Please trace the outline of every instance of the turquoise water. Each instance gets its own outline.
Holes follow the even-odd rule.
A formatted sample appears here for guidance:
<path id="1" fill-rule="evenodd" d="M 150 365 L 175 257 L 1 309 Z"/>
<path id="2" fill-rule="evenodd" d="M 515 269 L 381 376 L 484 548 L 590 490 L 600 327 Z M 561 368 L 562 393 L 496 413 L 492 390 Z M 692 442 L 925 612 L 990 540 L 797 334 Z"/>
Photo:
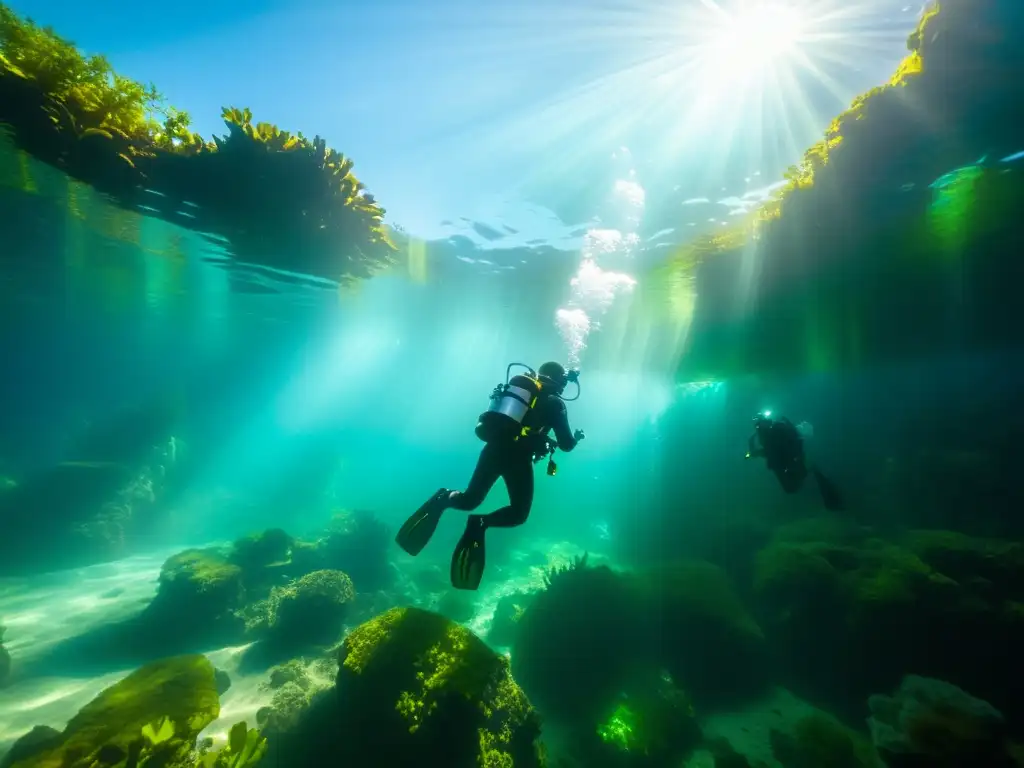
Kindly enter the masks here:
<path id="1" fill-rule="evenodd" d="M 367 8 L 278 7 L 179 9 L 167 25 L 139 8 L 129 20 L 37 1 L 17 5 L 138 79 L 156 78 L 204 135 L 221 132 L 212 103 L 238 98 L 282 125 L 321 134 L 355 158 L 357 171 L 388 209 L 386 223 L 397 247 L 391 268 L 352 283 L 243 261 L 223 238 L 168 223 L 154 206 L 128 210 L 0 138 L 0 749 L 16 767 L 121 765 L 132 744 L 159 755 L 162 718 L 171 717 L 175 768 L 348 765 L 534 768 L 542 740 L 553 765 L 610 768 L 889 766 L 913 753 L 921 766 L 1009 766 L 1024 735 L 1024 712 L 1012 672 L 1024 640 L 1019 469 L 1023 364 L 1007 291 L 1019 172 L 1014 156 L 971 154 L 937 173 L 928 130 L 910 160 L 895 154 L 907 123 L 877 110 L 847 131 L 833 174 L 795 203 L 780 225 L 704 261 L 686 250 L 770 203 L 787 169 L 855 96 L 892 76 L 921 9 L 880 1 L 840 8 L 803 8 L 802 58 L 784 46 L 794 8 L 728 5 L 738 22 L 716 38 L 724 7 L 710 0 L 674 6 L 532 2 L 480 8 L 455 0 L 430 11 L 398 1 Z M 587 433 L 575 451 L 535 466 L 536 497 L 525 525 L 487 531 L 487 565 L 478 591 L 453 589 L 452 557 L 466 514 L 448 509 L 421 556 L 401 552 L 395 531 L 438 488 L 464 489 L 483 446 L 473 428 L 511 362 L 537 367 L 548 360 L 579 370 L 579 398 L 566 403 L 570 427 Z M 798 492 L 785 493 L 749 441 L 755 415 L 769 413 L 798 423 L 808 476 Z M 923 54 L 985 50 L 982 35 L 953 0 Z M 951 91 L 950 104 L 1014 115 L 1014 60 L 985 82 L 1010 96 L 970 101 L 978 86 Z M 237 722 L 262 731 L 267 751 L 238 762 Z M 1009 146 L 1011 129 L 973 127 L 971 145 Z M 935 106 L 934 94 L 908 85 L 896 108 Z M 391 50 L 371 74 L 353 76 L 350 62 Z M 961 764 L 944 762 L 964 734 L 979 734 Z M 507 504 L 500 480 L 476 512 Z M 211 763 L 197 753 L 207 736 L 225 750 Z M 270 50 L 256 71 L 242 51 Z M 201 215 L 186 200 L 170 218 Z"/>

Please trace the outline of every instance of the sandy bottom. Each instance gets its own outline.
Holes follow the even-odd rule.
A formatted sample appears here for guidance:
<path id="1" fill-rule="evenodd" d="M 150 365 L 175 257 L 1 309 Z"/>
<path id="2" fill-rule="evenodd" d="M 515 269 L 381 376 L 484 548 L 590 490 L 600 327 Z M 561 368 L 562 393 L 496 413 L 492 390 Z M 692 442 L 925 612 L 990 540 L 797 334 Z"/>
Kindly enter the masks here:
<path id="1" fill-rule="evenodd" d="M 99 676 L 79 678 L 26 673 L 37 665 L 32 663 L 54 645 L 106 624 L 123 621 L 139 613 L 155 594 L 160 566 L 178 548 L 116 562 L 23 580 L 0 580 L 0 620 L 6 628 L 5 645 L 13 658 L 12 684 L 0 691 L 0 756 L 7 752 L 15 740 L 35 726 L 44 725 L 61 730 L 77 711 L 107 688 L 134 670 L 133 666 Z M 245 675 L 237 671 L 244 646 L 222 649 L 206 654 L 215 667 L 228 673 L 233 685 L 221 698 L 221 717 L 209 726 L 204 734 L 222 741 L 231 725 L 242 719 L 255 726 L 257 710 L 269 703 L 270 695 L 258 689 L 266 673 Z"/>
<path id="2" fill-rule="evenodd" d="M 177 549 L 111 563 L 23 580 L 0 580 L 0 623 L 7 627 L 5 645 L 12 655 L 14 673 L 10 685 L 0 691 L 0 757 L 16 740 L 35 726 L 44 725 L 61 730 L 80 708 L 132 671 L 132 667 L 93 677 L 49 677 L 33 662 L 54 645 L 106 624 L 122 621 L 139 613 L 155 594 L 161 563 Z M 769 735 L 772 728 L 785 731 L 813 707 L 780 689 L 764 700 L 742 710 L 709 718 L 703 723 L 706 734 L 725 738 L 738 751 L 770 768 L 778 765 L 771 756 Z M 528 551 L 514 553 L 503 580 L 484 587 L 476 598 L 474 615 L 465 625 L 486 640 L 498 600 L 511 593 L 542 587 L 546 569 L 570 562 L 582 552 L 568 542 L 535 542 Z M 260 688 L 267 679 L 267 672 L 241 673 L 238 665 L 247 646 L 224 648 L 206 654 L 216 668 L 228 673 L 232 685 L 221 697 L 221 715 L 202 734 L 223 742 L 231 725 L 242 720 L 255 727 L 257 711 L 270 703 L 271 693 Z M 714 760 L 709 754 L 698 752 L 687 763 L 688 768 L 713 768 Z M 588 558 L 593 565 L 609 561 L 594 552 Z"/>

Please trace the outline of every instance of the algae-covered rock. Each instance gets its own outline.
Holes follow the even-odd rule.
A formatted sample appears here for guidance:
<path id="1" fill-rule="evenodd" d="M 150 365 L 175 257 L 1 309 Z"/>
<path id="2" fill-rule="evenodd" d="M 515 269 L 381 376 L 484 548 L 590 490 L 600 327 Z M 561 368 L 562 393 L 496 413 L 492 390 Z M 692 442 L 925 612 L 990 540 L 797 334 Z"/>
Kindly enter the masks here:
<path id="1" fill-rule="evenodd" d="M 905 546 L 931 567 L 962 584 L 987 590 L 993 598 L 1024 600 L 1024 542 L 998 539 L 973 537 L 952 531 L 934 530 L 914 530 L 905 535 Z"/>
<path id="2" fill-rule="evenodd" d="M 764 682 L 764 634 L 739 597 L 729 576 L 718 566 L 702 561 L 681 561 L 671 565 L 653 568 L 638 574 L 646 606 L 660 642 L 660 658 L 672 676 L 699 703 L 720 703 L 730 698 L 759 692 Z"/>
<path id="3" fill-rule="evenodd" d="M 287 586 L 273 589 L 270 599 L 271 609 L 269 636 L 276 645 L 299 646 L 309 644 L 331 644 L 339 639 L 349 608 L 355 597 L 355 591 L 351 579 L 341 571 L 324 570 L 310 573 Z"/>
<path id="4" fill-rule="evenodd" d="M 333 687 L 339 665 L 334 658 L 326 658 L 307 663 L 297 659 L 291 660 L 270 670 L 269 680 L 260 686 L 262 690 L 273 691 L 271 703 L 257 712 L 257 721 L 263 732 L 271 735 L 286 732 L 294 728 L 308 709 L 317 695 Z"/>
<path id="5" fill-rule="evenodd" d="M 979 694 L 1007 713 L 1024 713 L 1021 697 L 1005 671 L 1016 666 L 1024 638 L 1024 612 L 1017 609 L 1024 597 L 1013 576 L 1018 549 L 1013 543 L 974 540 L 941 531 L 915 531 L 898 543 L 871 536 L 836 534 L 831 539 L 787 538 L 784 530 L 757 556 L 754 585 L 761 619 L 787 684 L 851 719 L 859 716 L 865 699 L 875 691 L 891 689 L 909 670 L 947 679 Z"/>
<path id="6" fill-rule="evenodd" d="M 806 716 L 797 722 L 791 735 L 774 729 L 770 735 L 773 755 L 786 768 L 879 768 L 884 768 L 869 741 L 863 736 L 851 730 L 833 718 L 823 713 L 817 713 Z"/>
<path id="7" fill-rule="evenodd" d="M 51 768 L 55 766 L 90 765 L 99 751 L 127 753 L 130 745 L 138 739 L 147 725 L 167 719 L 173 724 L 174 738 L 186 744 L 192 743 L 200 731 L 219 716 L 220 710 L 214 668 L 203 655 L 175 657 L 146 665 L 102 692 L 71 719 L 57 742 L 45 739 L 39 741 L 38 748 L 13 764 L 13 768 Z"/>
<path id="8" fill-rule="evenodd" d="M 173 555 L 162 566 L 159 578 L 157 595 L 140 618 L 141 623 L 181 647 L 193 642 L 202 642 L 220 638 L 238 638 L 244 624 L 234 613 L 242 606 L 245 595 L 241 568 L 230 563 L 217 549 L 189 549 Z"/>
<path id="9" fill-rule="evenodd" d="M 634 578 L 604 566 L 590 567 L 584 557 L 570 566 L 549 573 L 546 589 L 536 595 L 518 622 L 511 653 L 513 674 L 543 715 L 562 725 L 592 724 L 604 717 L 606 708 L 616 697 L 636 663 L 650 659 L 654 646 L 654 633 Z"/>
<path id="10" fill-rule="evenodd" d="M 246 574 L 255 573 L 268 566 L 287 561 L 290 557 L 293 540 L 291 536 L 281 529 L 275 528 L 258 533 L 250 534 L 236 540 L 233 545 L 232 551 L 228 558 L 230 562 L 240 567 Z"/>
<path id="11" fill-rule="evenodd" d="M 208 616 L 216 616 L 240 606 L 244 596 L 241 568 L 229 563 L 217 549 L 190 549 L 173 555 L 163 564 L 159 578 L 158 594 L 155 602 L 165 602 L 169 604 L 187 604 L 194 610 Z"/>
<path id="12" fill-rule="evenodd" d="M 872 714 L 868 721 L 874 743 L 889 767 L 926 765 L 935 766 L 975 766 L 979 768 L 1011 764 L 1006 737 L 1006 723 L 1001 713 L 989 704 L 946 682 L 908 674 L 892 696 L 874 695 L 867 700 Z"/>
<path id="13" fill-rule="evenodd" d="M 345 640 L 341 649 L 337 686 L 339 706 L 335 761 L 357 765 L 442 765 L 451 768 L 529 768 L 544 765 L 537 739 L 541 731 L 528 699 L 511 676 L 508 663 L 468 630 L 437 614 L 413 608 L 396 608 L 354 629 Z"/>

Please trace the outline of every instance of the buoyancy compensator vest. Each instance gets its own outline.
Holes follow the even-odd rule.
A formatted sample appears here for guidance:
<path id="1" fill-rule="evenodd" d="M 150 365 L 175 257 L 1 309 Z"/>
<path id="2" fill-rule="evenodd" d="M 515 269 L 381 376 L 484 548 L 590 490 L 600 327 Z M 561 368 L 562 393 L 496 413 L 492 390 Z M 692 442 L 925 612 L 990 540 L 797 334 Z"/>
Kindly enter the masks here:
<path id="1" fill-rule="evenodd" d="M 495 442 L 513 442 L 528 432 L 527 418 L 536 404 L 543 391 L 544 387 L 536 371 L 524 364 L 512 363 L 507 367 L 505 384 L 499 384 L 492 393 L 490 407 L 480 415 L 475 432 L 478 438 L 488 443 Z M 509 378 L 513 367 L 523 367 L 527 372 Z"/>

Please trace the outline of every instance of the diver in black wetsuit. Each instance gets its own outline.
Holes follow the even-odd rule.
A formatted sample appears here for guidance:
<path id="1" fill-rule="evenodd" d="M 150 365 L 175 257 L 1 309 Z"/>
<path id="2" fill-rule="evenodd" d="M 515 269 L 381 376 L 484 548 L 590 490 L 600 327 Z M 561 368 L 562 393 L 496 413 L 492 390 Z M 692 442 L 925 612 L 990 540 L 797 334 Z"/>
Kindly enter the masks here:
<path id="1" fill-rule="evenodd" d="M 451 569 L 452 583 L 456 588 L 474 590 L 479 586 L 485 563 L 484 533 L 489 528 L 503 528 L 519 526 L 526 522 L 532 506 L 534 491 L 533 465 L 557 448 L 570 453 L 584 437 L 582 430 L 571 431 L 562 394 L 570 381 L 576 382 L 576 372 L 568 373 L 559 363 L 547 362 L 535 373 L 516 376 L 495 388 L 491 397 L 492 405 L 481 417 L 475 433 L 486 442 L 465 492 L 441 488 L 402 526 L 396 538 L 397 543 L 412 556 L 418 554 L 430 540 L 444 511 L 448 509 L 471 511 L 478 508 L 500 476 L 504 479 L 510 503 L 488 515 L 469 515 L 466 530 L 454 552 Z M 552 461 L 549 465 L 549 474 L 555 473 Z M 556 439 L 552 440 L 548 435 L 552 430 Z"/>
<path id="2" fill-rule="evenodd" d="M 765 458 L 768 469 L 774 473 L 786 494 L 793 494 L 801 489 L 809 471 L 814 475 L 826 509 L 837 511 L 844 509 L 839 488 L 814 466 L 808 468 L 805 457 L 803 439 L 799 429 L 785 417 L 773 420 L 765 412 L 754 417 L 754 434 L 748 439 L 748 452 L 745 458 Z"/>

